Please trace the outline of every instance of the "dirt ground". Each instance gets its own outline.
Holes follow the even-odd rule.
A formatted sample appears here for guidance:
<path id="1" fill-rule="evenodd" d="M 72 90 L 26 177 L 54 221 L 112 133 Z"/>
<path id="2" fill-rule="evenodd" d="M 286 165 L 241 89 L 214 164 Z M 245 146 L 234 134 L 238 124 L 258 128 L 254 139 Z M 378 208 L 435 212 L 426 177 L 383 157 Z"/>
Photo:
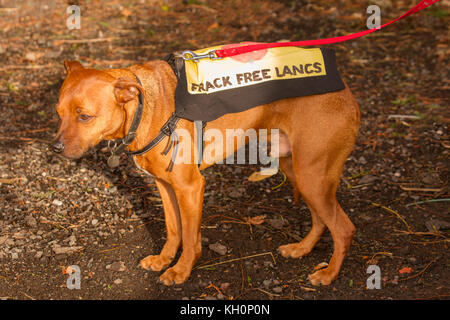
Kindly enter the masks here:
<path id="1" fill-rule="evenodd" d="M 445 299 L 449 297 L 449 150 L 449 96 L 448 1 L 441 1 L 419 13 L 364 38 L 329 46 L 335 49 L 340 73 L 355 94 L 362 111 L 361 129 L 355 149 L 347 161 L 338 192 L 339 201 L 357 228 L 351 249 L 336 280 L 330 286 L 314 287 L 306 279 L 316 265 L 329 260 L 333 249 L 332 237 L 327 232 L 311 254 L 299 260 L 283 258 L 276 249 L 281 245 L 299 240 L 307 234 L 311 225 L 310 215 L 304 203 L 294 206 L 291 188 L 280 173 L 259 183 L 246 180 L 258 166 L 218 165 L 204 171 L 207 182 L 202 226 L 203 253 L 186 284 L 168 287 L 157 282 L 160 273 L 145 271 L 138 266 L 139 260 L 148 255 L 158 253 L 166 240 L 161 202 L 152 178 L 143 176 L 126 157 L 121 166 L 113 171 L 106 164 L 107 154 L 99 147 L 77 162 L 61 158 L 47 149 L 59 125 L 55 107 L 60 86 L 65 76 L 63 60 L 80 60 L 86 68 L 119 68 L 160 58 L 171 52 L 245 41 L 303 40 L 337 36 L 366 29 L 366 6 L 375 3 L 380 5 L 383 23 L 396 18 L 418 1 L 361 1 L 192 0 L 184 1 L 80 1 L 0 1 L 0 299 Z M 81 9 L 81 30 L 69 30 L 66 25 L 68 4 L 78 4 Z M 77 264 L 81 271 L 81 289 L 68 290 L 66 268 Z M 368 265 L 379 265 L 381 272 L 381 289 L 367 290 Z M 263 216 L 262 224 L 251 224 L 249 218 Z"/>

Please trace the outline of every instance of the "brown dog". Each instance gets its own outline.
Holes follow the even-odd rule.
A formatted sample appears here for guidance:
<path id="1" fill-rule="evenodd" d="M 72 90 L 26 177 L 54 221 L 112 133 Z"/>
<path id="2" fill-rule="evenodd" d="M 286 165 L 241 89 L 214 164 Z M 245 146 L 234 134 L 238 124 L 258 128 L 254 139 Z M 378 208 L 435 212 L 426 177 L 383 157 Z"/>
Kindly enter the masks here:
<path id="1" fill-rule="evenodd" d="M 269 104 L 256 107 L 240 113 L 228 114 L 207 124 L 206 130 L 213 128 L 225 133 L 225 129 L 278 128 L 283 138 L 280 149 L 289 150 L 280 156 L 280 166 L 294 188 L 295 201 L 301 195 L 311 211 L 313 228 L 301 242 L 284 245 L 278 248 L 284 257 L 298 258 L 310 253 L 326 229 L 330 230 L 334 243 L 334 252 L 328 266 L 310 275 L 309 279 L 313 285 L 326 285 L 336 278 L 355 233 L 355 227 L 337 202 L 336 193 L 343 166 L 354 145 L 359 126 L 360 116 L 359 106 L 347 86 L 344 90 L 325 94 L 280 100 Z M 128 150 L 138 150 L 154 138 L 175 109 L 174 96 L 177 80 L 170 66 L 165 61 L 156 61 L 141 65 L 137 65 L 124 69 L 104 70 L 85 69 L 79 62 L 65 62 L 68 74 L 61 88 L 57 109 L 61 122 L 53 149 L 68 158 L 79 158 L 90 148 L 96 145 L 102 140 L 118 139 L 124 137 L 130 128 L 133 116 L 138 104 L 139 90 L 144 94 L 145 100 L 142 119 L 133 142 L 128 146 Z M 161 154 L 168 138 L 145 154 L 133 157 L 138 166 L 153 175 L 163 201 L 167 235 L 167 240 L 159 255 L 151 255 L 140 261 L 142 268 L 159 271 L 167 267 L 176 255 L 178 248 L 182 243 L 182 253 L 177 263 L 162 274 L 159 279 L 167 285 L 184 283 L 188 278 L 195 262 L 201 256 L 201 218 L 205 180 L 199 171 L 210 165 L 203 163 L 200 168 L 193 162 L 176 164 L 171 172 L 166 170 L 172 156 Z M 193 132 L 195 124 L 182 118 L 176 127 Z M 138 85 L 135 75 L 141 80 L 142 86 Z"/>

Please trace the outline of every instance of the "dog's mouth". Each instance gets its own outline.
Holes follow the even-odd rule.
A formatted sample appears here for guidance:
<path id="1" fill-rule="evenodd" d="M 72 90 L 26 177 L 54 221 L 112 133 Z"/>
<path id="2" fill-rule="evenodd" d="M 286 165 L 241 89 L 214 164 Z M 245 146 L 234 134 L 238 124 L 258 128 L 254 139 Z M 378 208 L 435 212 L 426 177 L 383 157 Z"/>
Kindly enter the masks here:
<path id="1" fill-rule="evenodd" d="M 67 144 L 64 139 L 59 140 L 55 141 L 50 145 L 49 146 L 49 150 L 53 151 L 53 153 L 57 154 L 65 158 L 67 158 L 71 160 L 76 160 L 81 158 L 92 148 L 88 147 L 83 147 L 78 143 L 71 144 Z"/>
<path id="2" fill-rule="evenodd" d="M 95 153 L 96 148 L 97 149 L 110 148 L 110 145 L 104 140 L 100 140 L 86 145 L 82 145 L 78 142 L 80 141 L 75 142 L 72 144 L 68 144 L 65 149 L 60 155 L 71 160 L 77 160 L 86 156 L 90 154 L 91 153 Z"/>

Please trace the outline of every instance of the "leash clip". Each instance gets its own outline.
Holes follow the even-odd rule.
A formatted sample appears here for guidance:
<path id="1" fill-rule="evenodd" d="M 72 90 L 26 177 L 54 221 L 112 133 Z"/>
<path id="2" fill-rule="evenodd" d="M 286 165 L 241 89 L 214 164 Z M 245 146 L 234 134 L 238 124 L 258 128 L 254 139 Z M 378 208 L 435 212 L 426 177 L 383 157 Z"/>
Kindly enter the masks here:
<path id="1" fill-rule="evenodd" d="M 189 50 L 186 50 L 182 52 L 181 56 L 185 61 L 189 61 L 193 60 L 198 63 L 199 61 L 199 59 L 203 59 L 208 58 L 212 60 L 219 60 L 223 58 L 217 56 L 215 50 L 213 50 L 207 53 L 199 55 L 195 54 L 193 51 Z"/>

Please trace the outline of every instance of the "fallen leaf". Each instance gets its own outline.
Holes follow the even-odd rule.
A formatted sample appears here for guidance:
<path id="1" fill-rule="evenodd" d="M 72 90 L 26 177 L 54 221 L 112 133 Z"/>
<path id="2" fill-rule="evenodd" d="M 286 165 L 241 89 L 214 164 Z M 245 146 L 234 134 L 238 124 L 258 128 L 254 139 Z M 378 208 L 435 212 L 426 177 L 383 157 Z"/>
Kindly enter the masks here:
<path id="1" fill-rule="evenodd" d="M 118 272 L 122 272 L 127 270 L 127 267 L 126 267 L 124 262 L 122 261 L 118 261 L 106 266 L 106 269 Z"/>
<path id="2" fill-rule="evenodd" d="M 207 27 L 209 28 L 206 28 L 210 31 L 218 28 L 219 26 L 220 25 L 216 22 L 217 23 L 214 23 Z"/>
<path id="3" fill-rule="evenodd" d="M 70 254 L 80 250 L 84 248 L 81 246 L 66 247 L 54 246 L 53 248 L 53 252 L 56 254 Z"/>
<path id="4" fill-rule="evenodd" d="M 399 270 L 400 275 L 401 274 L 409 274 L 413 271 L 412 268 L 408 267 L 405 267 Z"/>
<path id="5" fill-rule="evenodd" d="M 125 8 L 121 10 L 121 15 L 122 15 L 127 18 L 128 18 L 132 13 L 129 9 Z"/>
<path id="6" fill-rule="evenodd" d="M 257 172 L 253 172 L 249 177 L 248 180 L 254 182 L 261 181 L 268 178 L 272 176 L 272 174 L 270 175 L 264 175 L 259 171 L 255 171 Z"/>
<path id="7" fill-rule="evenodd" d="M 280 218 L 276 218 L 278 219 L 268 219 L 267 221 L 270 225 L 272 227 L 276 229 L 281 229 L 286 223 L 286 221 Z"/>
<path id="8" fill-rule="evenodd" d="M 12 179 L 1 178 L 0 180 L 0 184 L 14 184 L 18 182 L 22 178 L 10 178 Z"/>
<path id="9" fill-rule="evenodd" d="M 63 265 L 62 270 L 62 274 L 67 274 L 69 275 L 73 273 L 74 272 L 76 271 L 70 266 L 64 267 Z"/>
<path id="10" fill-rule="evenodd" d="M 43 52 L 27 52 L 25 55 L 25 59 L 29 61 L 33 62 L 39 59 L 45 55 L 45 53 Z"/>
<path id="11" fill-rule="evenodd" d="M 316 289 L 303 286 L 300 285 L 300 288 L 305 291 L 310 292 L 315 292 L 316 290 Z"/>
<path id="12" fill-rule="evenodd" d="M 261 216 L 257 216 L 250 218 L 248 216 L 247 221 L 248 222 L 254 225 L 259 225 L 265 222 L 265 219 L 266 215 L 259 215 Z"/>

